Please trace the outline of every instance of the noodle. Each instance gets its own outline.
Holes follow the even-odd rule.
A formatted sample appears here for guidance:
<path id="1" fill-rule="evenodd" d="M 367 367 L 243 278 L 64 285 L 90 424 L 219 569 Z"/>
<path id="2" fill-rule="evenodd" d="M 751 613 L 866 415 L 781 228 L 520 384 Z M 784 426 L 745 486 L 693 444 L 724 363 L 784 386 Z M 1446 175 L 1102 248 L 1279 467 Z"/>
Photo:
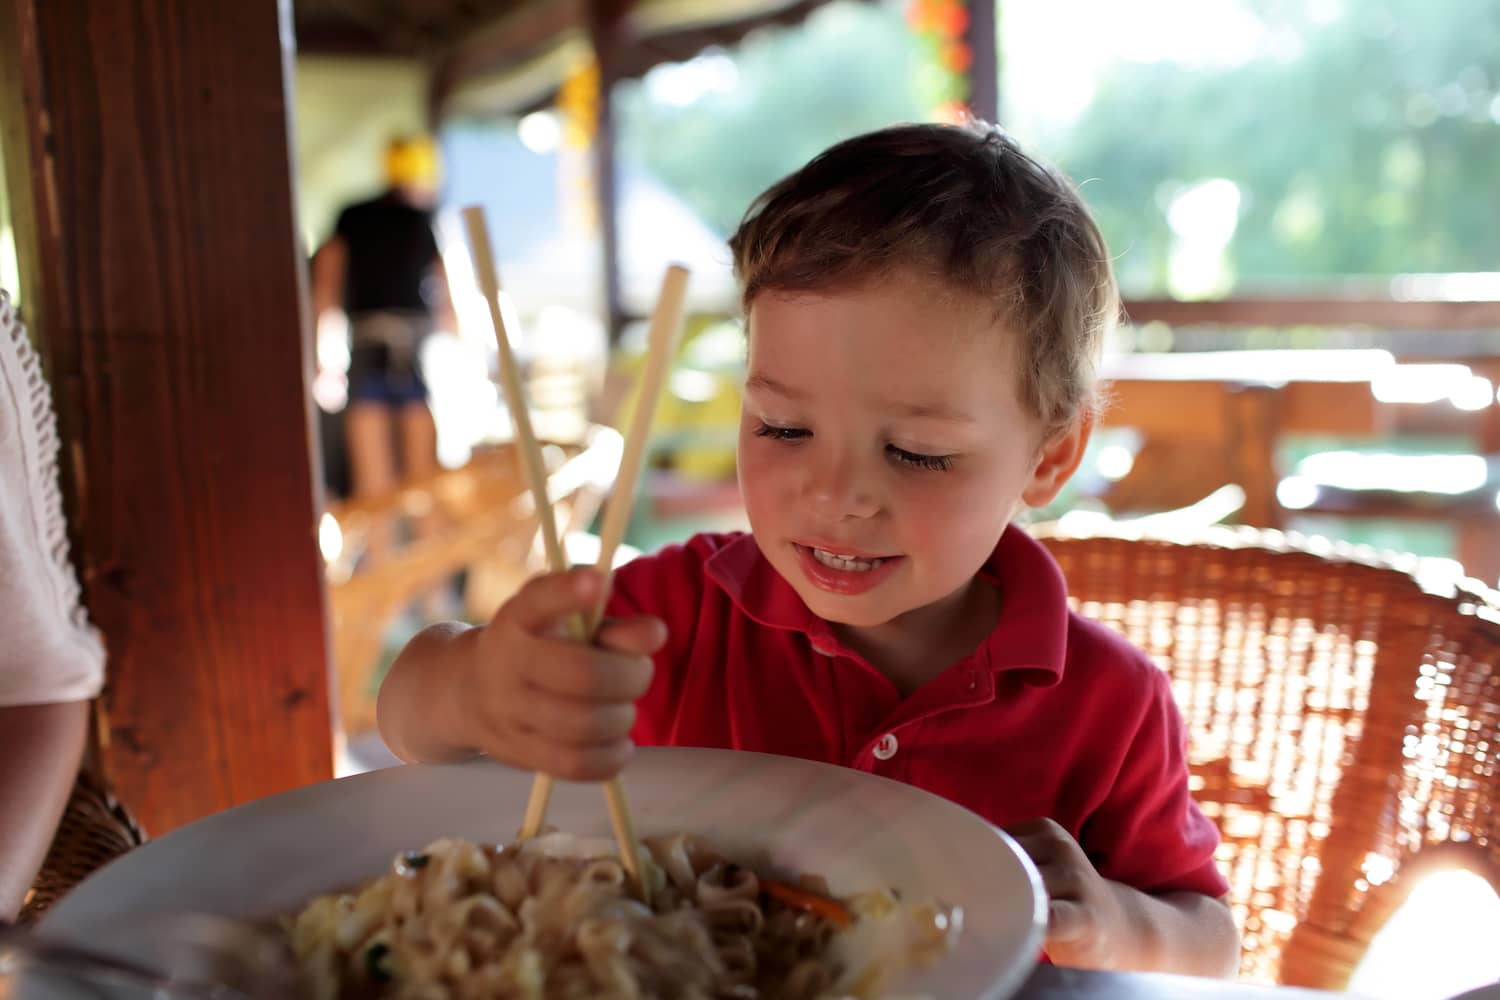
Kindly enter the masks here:
<path id="1" fill-rule="evenodd" d="M 297 964 L 301 994 L 309 1000 L 469 1000 L 473 998 L 653 1000 L 808 1000 L 828 996 L 876 996 L 896 974 L 947 952 L 958 930 L 958 913 L 932 905 L 904 906 L 889 892 L 867 893 L 846 901 L 833 900 L 821 880 L 803 879 L 794 885 L 764 881 L 751 869 L 728 862 L 695 837 L 647 838 L 641 860 L 654 905 L 642 903 L 617 856 L 607 846 L 557 833 L 501 849 L 449 838 L 395 858 L 391 871 L 348 892 L 320 896 L 284 921 Z"/>

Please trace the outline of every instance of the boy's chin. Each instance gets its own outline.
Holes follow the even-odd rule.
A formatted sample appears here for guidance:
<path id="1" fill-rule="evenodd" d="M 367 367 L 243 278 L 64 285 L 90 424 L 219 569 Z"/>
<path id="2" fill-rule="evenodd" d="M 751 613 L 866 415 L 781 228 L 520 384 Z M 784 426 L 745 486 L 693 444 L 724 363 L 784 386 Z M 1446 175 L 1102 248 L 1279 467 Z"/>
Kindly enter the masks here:
<path id="1" fill-rule="evenodd" d="M 868 596 L 842 597 L 811 588 L 802 590 L 803 601 L 816 616 L 833 624 L 859 628 L 867 628 L 889 624 L 897 615 L 882 602 L 872 600 Z"/>

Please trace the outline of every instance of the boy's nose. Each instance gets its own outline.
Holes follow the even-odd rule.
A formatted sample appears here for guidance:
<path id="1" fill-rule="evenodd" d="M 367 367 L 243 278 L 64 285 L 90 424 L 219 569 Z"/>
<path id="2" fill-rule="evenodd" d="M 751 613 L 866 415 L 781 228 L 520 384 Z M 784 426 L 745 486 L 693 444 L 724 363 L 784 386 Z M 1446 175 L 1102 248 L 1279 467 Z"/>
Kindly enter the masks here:
<path id="1" fill-rule="evenodd" d="M 868 476 L 861 474 L 856 462 L 847 458 L 829 457 L 815 457 L 808 468 L 804 497 L 811 511 L 823 517 L 835 519 L 872 517 L 879 510 L 879 501 Z"/>

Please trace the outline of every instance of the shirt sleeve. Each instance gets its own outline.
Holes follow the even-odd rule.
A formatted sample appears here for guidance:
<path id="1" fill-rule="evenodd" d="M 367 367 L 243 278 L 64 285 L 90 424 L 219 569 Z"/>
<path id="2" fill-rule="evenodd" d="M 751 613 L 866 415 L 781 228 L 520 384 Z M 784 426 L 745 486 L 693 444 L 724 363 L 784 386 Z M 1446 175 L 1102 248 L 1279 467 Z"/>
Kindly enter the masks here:
<path id="1" fill-rule="evenodd" d="M 80 605 L 77 580 L 68 559 L 67 528 L 58 487 L 56 460 L 58 445 L 50 395 L 26 336 L 4 296 L 0 294 L 0 636 L 0 707 L 91 699 L 103 685 L 104 651 L 100 638 L 90 626 Z"/>
<path id="2" fill-rule="evenodd" d="M 1152 688 L 1125 751 L 1116 779 L 1100 807 L 1086 820 L 1080 832 L 1079 842 L 1103 876 L 1153 894 L 1177 891 L 1197 892 L 1217 898 L 1228 893 L 1229 885 L 1213 859 L 1220 840 L 1217 829 L 1190 797 L 1185 730 L 1165 673 L 1153 666 L 1147 672 Z"/>

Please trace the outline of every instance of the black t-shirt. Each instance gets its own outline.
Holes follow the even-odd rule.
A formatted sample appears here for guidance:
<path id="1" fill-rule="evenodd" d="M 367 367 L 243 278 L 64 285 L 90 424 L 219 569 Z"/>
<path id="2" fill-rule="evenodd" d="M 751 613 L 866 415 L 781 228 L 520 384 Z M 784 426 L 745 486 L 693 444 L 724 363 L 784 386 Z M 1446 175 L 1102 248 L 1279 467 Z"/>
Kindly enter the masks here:
<path id="1" fill-rule="evenodd" d="M 424 285 L 438 254 L 430 213 L 407 203 L 394 194 L 388 194 L 350 206 L 340 214 L 335 231 L 347 244 L 348 258 L 344 308 L 350 316 L 373 311 L 408 311 L 426 314 L 430 312 Z"/>

